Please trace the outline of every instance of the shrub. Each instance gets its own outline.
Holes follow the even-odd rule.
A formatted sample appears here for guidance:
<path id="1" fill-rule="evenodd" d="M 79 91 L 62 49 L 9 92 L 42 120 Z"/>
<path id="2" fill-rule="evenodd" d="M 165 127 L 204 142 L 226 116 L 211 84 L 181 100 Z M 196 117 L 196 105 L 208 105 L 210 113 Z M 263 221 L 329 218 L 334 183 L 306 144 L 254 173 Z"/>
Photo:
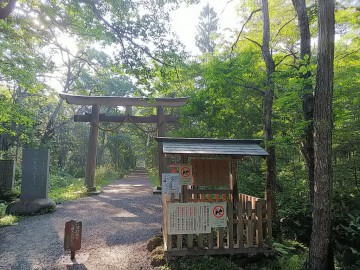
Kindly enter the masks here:
<path id="1" fill-rule="evenodd" d="M 97 168 L 95 174 L 95 182 L 98 187 L 101 187 L 113 181 L 121 178 L 124 177 L 125 173 L 125 171 L 124 170 L 118 171 L 116 171 L 112 168 L 108 166 L 101 166 Z"/>

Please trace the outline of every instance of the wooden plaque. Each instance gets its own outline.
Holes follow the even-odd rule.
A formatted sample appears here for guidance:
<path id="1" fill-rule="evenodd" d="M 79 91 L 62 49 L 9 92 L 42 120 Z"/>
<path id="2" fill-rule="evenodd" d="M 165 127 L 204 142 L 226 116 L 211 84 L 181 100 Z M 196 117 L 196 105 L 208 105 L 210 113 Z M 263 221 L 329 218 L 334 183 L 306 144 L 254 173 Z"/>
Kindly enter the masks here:
<path id="1" fill-rule="evenodd" d="M 72 220 L 65 223 L 64 247 L 64 250 L 69 250 L 73 251 L 78 250 L 81 248 L 82 225 L 82 222 L 78 222 L 74 220 Z"/>
<path id="2" fill-rule="evenodd" d="M 221 186 L 230 184 L 230 173 L 229 160 L 202 159 L 197 160 L 191 160 L 193 178 L 192 176 L 192 185 L 205 186 Z"/>

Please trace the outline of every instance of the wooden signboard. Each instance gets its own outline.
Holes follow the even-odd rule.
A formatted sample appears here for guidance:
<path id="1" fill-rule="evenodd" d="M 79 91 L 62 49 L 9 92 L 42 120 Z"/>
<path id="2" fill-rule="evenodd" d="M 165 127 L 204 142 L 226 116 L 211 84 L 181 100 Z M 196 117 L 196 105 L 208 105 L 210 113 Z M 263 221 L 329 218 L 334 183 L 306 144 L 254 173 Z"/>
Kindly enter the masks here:
<path id="1" fill-rule="evenodd" d="M 80 250 L 81 246 L 82 226 L 82 222 L 77 222 L 76 220 L 72 220 L 65 223 L 64 247 L 64 250 L 70 250 L 71 252 L 71 259 L 75 259 L 75 252 L 76 250 Z"/>
<path id="2" fill-rule="evenodd" d="M 169 203 L 167 211 L 167 218 L 168 230 L 169 234 L 192 234 L 209 233 L 211 232 L 210 221 L 210 203 Z"/>
<path id="3" fill-rule="evenodd" d="M 205 160 L 198 159 L 200 160 L 191 160 L 192 170 L 192 185 L 205 186 L 215 186 L 230 185 L 230 177 L 229 160 L 203 159 Z"/>

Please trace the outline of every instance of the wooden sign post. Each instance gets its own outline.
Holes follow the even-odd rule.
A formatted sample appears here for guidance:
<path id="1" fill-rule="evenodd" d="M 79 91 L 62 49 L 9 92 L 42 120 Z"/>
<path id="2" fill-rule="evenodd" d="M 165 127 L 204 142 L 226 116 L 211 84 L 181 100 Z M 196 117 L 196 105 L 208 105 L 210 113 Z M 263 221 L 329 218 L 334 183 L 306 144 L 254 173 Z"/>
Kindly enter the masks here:
<path id="1" fill-rule="evenodd" d="M 64 251 L 69 250 L 71 251 L 71 259 L 75 259 L 75 252 L 76 250 L 80 250 L 81 246 L 82 226 L 82 222 L 77 222 L 76 220 L 72 220 L 65 223 L 64 247 Z"/>

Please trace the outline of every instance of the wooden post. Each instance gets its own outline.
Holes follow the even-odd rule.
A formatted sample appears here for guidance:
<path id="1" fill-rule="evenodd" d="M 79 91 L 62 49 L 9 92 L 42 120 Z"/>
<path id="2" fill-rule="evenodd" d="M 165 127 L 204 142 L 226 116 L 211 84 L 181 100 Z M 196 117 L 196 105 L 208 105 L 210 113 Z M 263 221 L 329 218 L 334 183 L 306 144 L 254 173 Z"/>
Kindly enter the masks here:
<path id="1" fill-rule="evenodd" d="M 164 106 L 157 106 L 157 122 L 158 126 L 157 135 L 159 137 L 165 137 L 166 128 L 165 125 Z M 160 188 L 162 184 L 162 174 L 165 170 L 166 166 L 166 161 L 162 153 L 163 144 L 159 142 L 158 145 L 158 156 L 159 180 L 159 184 Z"/>
<path id="2" fill-rule="evenodd" d="M 93 104 L 92 107 L 92 113 L 91 117 L 92 117 L 90 125 L 90 132 L 89 137 L 87 157 L 86 161 L 85 184 L 85 185 L 90 193 L 91 192 L 95 191 L 96 187 L 95 186 L 95 179 L 96 157 L 97 151 L 98 133 L 99 115 L 100 109 L 100 105 L 98 104 Z"/>
<path id="3" fill-rule="evenodd" d="M 255 213 L 257 218 L 256 229 L 256 243 L 258 247 L 262 246 L 263 244 L 263 209 L 264 203 L 263 205 L 263 200 L 259 200 L 255 202 Z"/>

